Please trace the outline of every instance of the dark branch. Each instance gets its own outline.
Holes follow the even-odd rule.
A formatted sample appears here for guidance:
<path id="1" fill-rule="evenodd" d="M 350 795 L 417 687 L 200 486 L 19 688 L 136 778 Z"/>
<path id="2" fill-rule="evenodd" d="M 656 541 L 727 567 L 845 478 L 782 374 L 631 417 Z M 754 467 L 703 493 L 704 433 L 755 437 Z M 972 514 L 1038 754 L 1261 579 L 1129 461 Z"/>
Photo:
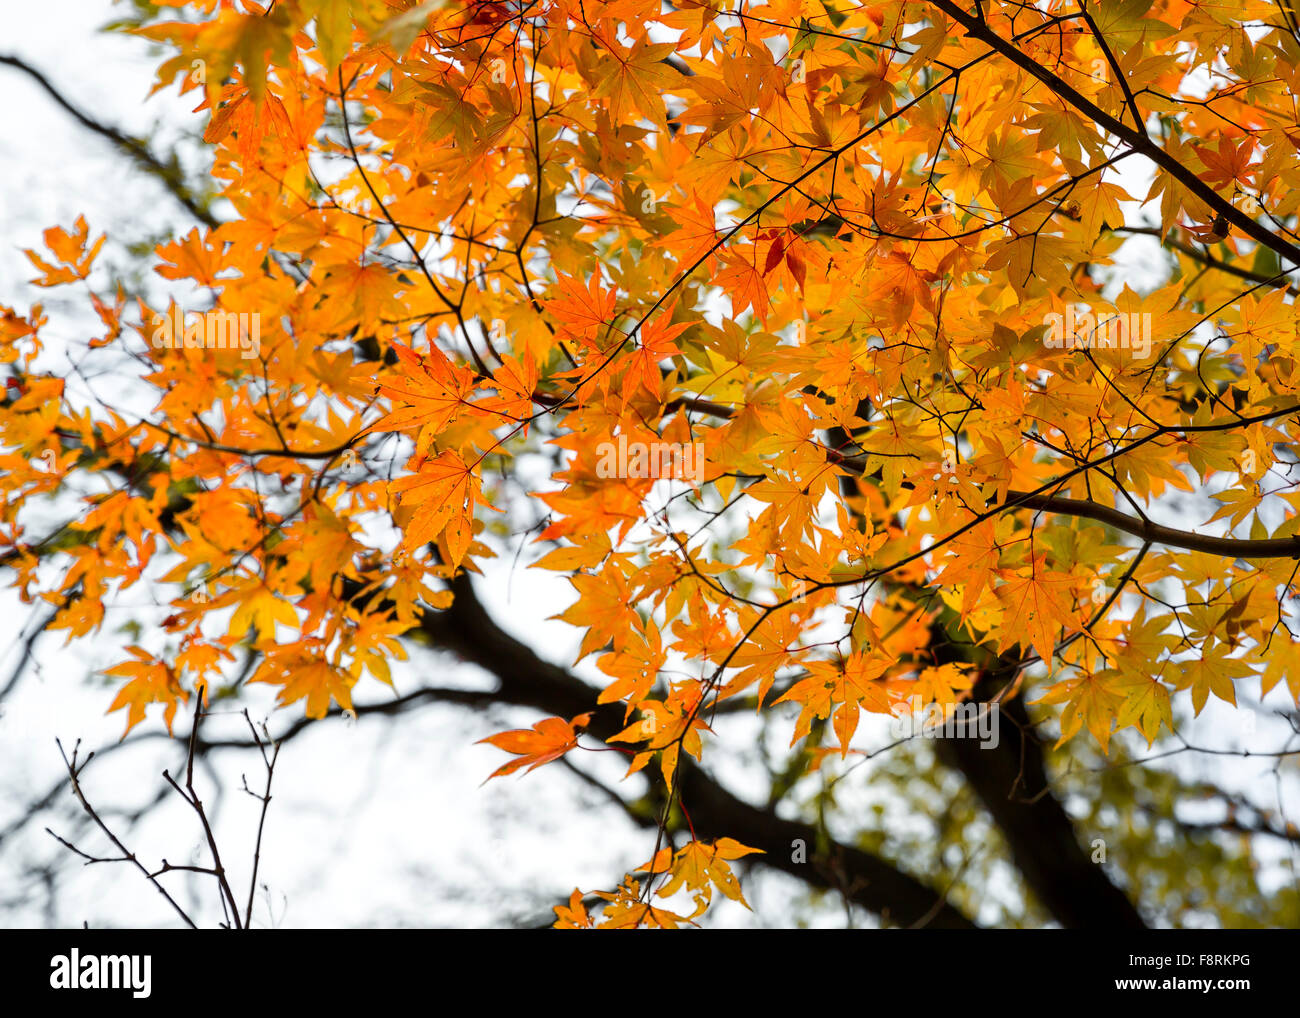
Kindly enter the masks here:
<path id="1" fill-rule="evenodd" d="M 0 54 L 0 65 L 10 66 L 28 75 L 61 107 L 84 127 L 106 139 L 148 173 L 157 178 L 187 211 L 211 230 L 220 225 L 208 210 L 201 205 L 191 191 L 175 158 L 169 163 L 164 163 L 152 152 L 144 141 L 129 136 L 115 128 L 95 120 L 68 101 L 41 72 L 18 57 Z"/>

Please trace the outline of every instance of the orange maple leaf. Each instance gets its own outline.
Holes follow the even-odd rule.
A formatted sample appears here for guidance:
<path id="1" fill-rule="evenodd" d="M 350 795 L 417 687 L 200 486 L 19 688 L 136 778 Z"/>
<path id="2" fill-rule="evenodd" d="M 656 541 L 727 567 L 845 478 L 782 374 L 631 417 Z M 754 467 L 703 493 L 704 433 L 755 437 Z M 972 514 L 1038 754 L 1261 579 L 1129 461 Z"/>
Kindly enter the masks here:
<path id="1" fill-rule="evenodd" d="M 542 765 L 556 760 L 578 744 L 578 729 L 585 728 L 592 716 L 591 712 L 578 715 L 569 721 L 556 717 L 546 718 L 536 723 L 531 730 L 523 729 L 506 731 L 480 740 L 475 744 L 487 742 L 509 753 L 517 754 L 519 758 L 505 763 L 494 771 L 487 780 L 512 773 L 525 765 L 529 765 L 526 773 Z"/>

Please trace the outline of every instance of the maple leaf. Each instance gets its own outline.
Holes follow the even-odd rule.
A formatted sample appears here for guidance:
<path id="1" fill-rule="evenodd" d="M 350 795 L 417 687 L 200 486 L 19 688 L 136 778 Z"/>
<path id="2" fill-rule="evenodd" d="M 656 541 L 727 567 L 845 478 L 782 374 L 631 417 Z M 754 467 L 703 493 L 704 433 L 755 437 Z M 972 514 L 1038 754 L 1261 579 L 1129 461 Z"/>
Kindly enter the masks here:
<path id="1" fill-rule="evenodd" d="M 630 398 L 640 384 L 653 393 L 657 393 L 662 382 L 658 364 L 672 355 L 680 352 L 677 346 L 673 345 L 672 340 L 691 327 L 691 322 L 671 324 L 672 307 L 641 327 L 640 341 L 624 381 L 623 394 L 625 399 Z"/>
<path id="2" fill-rule="evenodd" d="M 278 700 L 282 704 L 290 704 L 302 699 L 306 700 L 305 714 L 309 718 L 324 718 L 328 712 L 331 700 L 338 703 L 345 711 L 352 711 L 351 688 L 355 681 L 355 677 L 327 661 L 316 659 L 297 663 L 285 674 Z"/>
<path id="3" fill-rule="evenodd" d="M 507 762 L 493 772 L 488 779 L 509 774 L 528 764 L 528 773 L 542 765 L 556 760 L 578 744 L 578 730 L 584 728 L 593 716 L 590 712 L 575 716 L 569 721 L 556 717 L 546 718 L 536 723 L 531 730 L 513 730 L 497 734 L 478 741 L 489 743 L 507 752 L 518 755 L 519 759 Z"/>
<path id="4" fill-rule="evenodd" d="M 643 871 L 668 872 L 668 879 L 656 893 L 661 897 L 670 897 L 684 887 L 695 898 L 697 915 L 701 914 L 710 902 L 713 886 L 727 897 L 749 908 L 741 892 L 739 882 L 726 862 L 763 850 L 744 846 L 733 839 L 724 837 L 711 844 L 692 841 L 672 855 L 671 864 L 667 857 L 672 852 L 666 848 L 650 862 L 639 868 Z"/>
<path id="5" fill-rule="evenodd" d="M 885 683 L 881 682 L 890 662 L 859 648 L 844 662 L 812 661 L 807 664 L 809 675 L 795 684 L 775 702 L 791 701 L 802 704 L 802 711 L 794 730 L 791 745 L 809 733 L 813 719 L 832 717 L 833 727 L 840 744 L 842 758 L 848 755 L 850 741 L 858 726 L 861 710 L 889 714 L 891 706 Z"/>
<path id="6" fill-rule="evenodd" d="M 491 505 L 481 496 L 481 481 L 458 454 L 447 450 L 435 459 L 422 464 L 416 473 L 389 483 L 389 491 L 400 494 L 402 506 L 411 505 L 416 508 L 404 530 L 404 547 L 415 548 L 427 543 L 445 533 L 452 566 L 459 565 L 468 549 L 473 533 L 473 508 L 475 504 Z"/>
<path id="7" fill-rule="evenodd" d="M 607 98 L 610 117 L 614 123 L 625 123 L 637 111 L 656 121 L 663 121 L 667 115 L 661 92 L 677 77 L 661 61 L 675 50 L 674 43 L 652 43 L 642 35 L 629 50 L 613 42 L 605 45 L 606 59 L 596 65 L 596 85 L 592 92 L 593 98 Z"/>
<path id="8" fill-rule="evenodd" d="M 238 64 L 241 68 L 251 95 L 259 100 L 265 90 L 268 65 L 273 61 L 282 64 L 287 57 L 291 41 L 291 29 L 288 12 L 279 7 L 257 14 L 239 12 L 234 8 L 224 8 L 196 34 L 194 42 L 195 50 L 210 66 L 211 80 L 222 82 Z"/>
<path id="9" fill-rule="evenodd" d="M 154 269 L 159 275 L 172 280 L 191 279 L 205 286 L 217 286 L 217 278 L 226 266 L 222 244 L 213 240 L 211 234 L 201 237 L 197 227 L 182 240 L 160 245 L 155 250 L 162 263 Z"/>
<path id="10" fill-rule="evenodd" d="M 657 244 L 671 251 L 683 266 L 694 265 L 699 259 L 712 252 L 717 242 L 716 216 L 714 208 L 698 194 L 693 194 L 690 205 L 683 206 L 675 210 L 676 230 L 659 240 Z"/>
<path id="11" fill-rule="evenodd" d="M 533 411 L 533 396 L 537 381 L 537 371 L 535 363 L 529 358 L 523 362 L 507 355 L 491 380 L 498 392 L 497 398 L 479 402 L 479 408 L 500 413 L 509 420 L 524 422 L 523 436 L 527 437 L 529 426 L 527 422 Z"/>
<path id="12" fill-rule="evenodd" d="M 419 429 L 421 434 L 417 442 L 417 450 L 426 449 L 433 438 L 443 431 L 466 410 L 475 387 L 472 373 L 453 364 L 436 348 L 424 359 L 402 344 L 394 344 L 393 349 L 400 361 L 407 367 L 405 372 L 391 376 L 380 385 L 379 392 L 394 402 L 394 408 L 372 428 L 377 431 Z"/>
<path id="13" fill-rule="evenodd" d="M 577 279 L 560 275 L 556 285 L 558 296 L 544 300 L 543 304 L 560 322 L 562 335 L 573 338 L 595 349 L 600 349 L 597 339 L 613 326 L 617 294 L 615 290 L 605 288 L 599 274 L 593 274 L 585 286 Z"/>
<path id="14" fill-rule="evenodd" d="M 1231 657 L 1232 648 L 1224 643 L 1216 643 L 1202 651 L 1194 660 L 1181 664 L 1173 676 L 1173 683 L 1177 690 L 1191 689 L 1194 708 L 1198 716 L 1212 691 L 1217 698 L 1236 706 L 1234 679 L 1251 674 L 1251 669 L 1245 661 Z"/>
<path id="15" fill-rule="evenodd" d="M 561 929 L 590 929 L 594 927 L 593 920 L 589 915 L 583 901 L 583 893 L 576 888 L 571 895 L 567 907 L 562 905 L 554 906 L 553 910 L 556 914 L 556 920 L 552 928 Z"/>
<path id="16" fill-rule="evenodd" d="M 42 276 L 31 281 L 35 286 L 50 287 L 85 279 L 89 274 L 91 266 L 106 240 L 106 235 L 101 235 L 87 251 L 86 247 L 89 237 L 89 227 L 84 216 L 78 216 L 74 225 L 75 233 L 70 233 L 60 227 L 52 227 L 44 231 L 43 240 L 60 265 L 52 265 L 31 250 L 24 251 L 27 258 L 43 272 Z"/>
<path id="17" fill-rule="evenodd" d="M 1210 172 L 1203 178 L 1214 184 L 1226 184 L 1247 179 L 1247 169 L 1256 146 L 1255 140 L 1246 137 L 1236 144 L 1225 134 L 1220 134 L 1217 150 L 1194 145 L 1192 147 Z"/>
<path id="18" fill-rule="evenodd" d="M 375 321 L 387 316 L 395 316 L 402 313 L 402 306 L 397 296 L 405 286 L 380 264 L 349 264 L 334 268 L 328 273 L 329 285 L 326 297 L 320 305 L 320 312 L 328 317 L 329 323 L 336 328 L 357 318 L 367 321 Z"/>
<path id="19" fill-rule="evenodd" d="M 962 586 L 962 617 L 968 616 L 979 602 L 981 593 L 985 590 L 999 562 L 1001 551 L 996 539 L 996 525 L 994 521 L 986 520 L 955 538 L 946 549 L 947 555 L 943 561 L 943 569 L 936 578 L 936 582 Z"/>
<path id="20" fill-rule="evenodd" d="M 242 589 L 234 588 L 215 603 L 219 606 L 232 602 L 237 606 L 230 623 L 229 634 L 238 639 L 253 628 L 261 639 L 274 638 L 277 623 L 292 627 L 298 626 L 299 618 L 291 603 L 263 584 L 252 583 Z"/>
<path id="21" fill-rule="evenodd" d="M 1266 695 L 1284 678 L 1292 698 L 1300 705 L 1300 643 L 1289 640 L 1276 650 L 1271 652 L 1261 679 L 1261 696 Z"/>
<path id="22" fill-rule="evenodd" d="M 1058 633 L 1071 627 L 1075 621 L 1070 593 L 1076 581 L 1068 575 L 1053 573 L 1045 568 L 1045 559 L 1040 557 L 1035 563 L 1021 570 L 997 589 L 998 598 L 1006 607 L 1002 646 L 1019 639 L 1023 646 L 1031 647 L 1044 663 L 1051 664 Z"/>
<path id="23" fill-rule="evenodd" d="M 125 708 L 128 712 L 123 738 L 138 724 L 144 720 L 147 706 L 153 703 L 164 703 L 164 721 L 170 734 L 179 703 L 188 702 L 189 694 L 180 686 L 178 678 L 170 665 L 137 646 L 132 645 L 125 648 L 136 660 L 121 663 L 106 670 L 105 675 L 126 677 L 130 679 L 118 692 L 108 710 L 108 714 Z"/>
<path id="24" fill-rule="evenodd" d="M 1116 721 L 1119 728 L 1131 726 L 1138 728 L 1151 746 L 1154 742 L 1162 725 L 1173 731 L 1172 709 L 1169 691 L 1158 679 L 1135 676 L 1125 676 L 1116 680 L 1114 686 L 1127 689 L 1127 698 L 1119 710 Z"/>
<path id="25" fill-rule="evenodd" d="M 570 577 L 570 582 L 579 593 L 579 599 L 561 614 L 554 616 L 586 630 L 578 656 L 579 660 L 607 642 L 612 643 L 616 649 L 622 646 L 634 630 L 637 620 L 635 612 L 628 604 L 630 593 L 625 579 L 618 570 L 602 572 L 594 575 L 580 574 Z"/>
<path id="26" fill-rule="evenodd" d="M 617 679 L 605 688 L 597 699 L 598 704 L 626 700 L 628 715 L 650 690 L 666 660 L 657 627 L 652 622 L 647 625 L 645 638 L 634 631 L 618 652 L 605 655 L 598 660 L 598 668 Z"/>
<path id="27" fill-rule="evenodd" d="M 1066 704 L 1061 719 L 1061 733 L 1057 743 L 1058 747 L 1074 737 L 1085 724 L 1105 752 L 1108 748 L 1113 725 L 1117 715 L 1127 700 L 1126 690 L 1118 683 L 1118 672 L 1104 671 L 1093 674 L 1083 674 L 1050 686 L 1041 697 L 1031 703 Z"/>

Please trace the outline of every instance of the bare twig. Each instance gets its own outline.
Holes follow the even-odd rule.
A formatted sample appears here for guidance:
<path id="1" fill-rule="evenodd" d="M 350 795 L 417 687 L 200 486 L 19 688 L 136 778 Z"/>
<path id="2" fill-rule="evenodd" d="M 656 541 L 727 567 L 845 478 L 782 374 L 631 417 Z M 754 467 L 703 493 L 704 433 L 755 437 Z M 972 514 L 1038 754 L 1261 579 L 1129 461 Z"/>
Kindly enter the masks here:
<path id="1" fill-rule="evenodd" d="M 179 164 L 174 157 L 170 164 L 164 163 L 153 153 L 144 141 L 127 135 L 115 128 L 95 120 L 65 98 L 43 73 L 20 58 L 0 53 L 0 65 L 7 65 L 24 73 L 33 80 L 61 107 L 85 128 L 105 138 L 152 176 L 156 177 L 188 212 L 210 229 L 214 229 L 221 224 L 196 198 L 185 181 Z"/>
<path id="2" fill-rule="evenodd" d="M 190 928 L 197 928 L 194 921 L 140 861 L 118 838 L 107 826 L 85 796 L 80 783 L 80 774 L 94 756 L 93 751 L 78 765 L 79 740 L 75 745 L 70 760 L 60 740 L 55 739 L 68 772 L 72 792 L 86 813 L 121 853 L 121 857 L 116 859 L 90 856 L 48 829 L 49 833 L 73 852 L 85 859 L 87 865 L 99 862 L 129 861 L 146 877 Z"/>
<path id="3" fill-rule="evenodd" d="M 253 743 L 261 754 L 266 773 L 264 790 L 260 794 L 252 791 L 244 777 L 244 790 L 262 803 L 254 845 L 248 898 L 241 916 L 207 811 L 194 785 L 194 766 L 197 756 L 212 746 L 199 740 L 199 728 L 204 716 L 201 696 L 196 706 L 193 725 L 187 739 L 184 787 L 165 770 L 163 776 L 168 785 L 187 803 L 199 819 L 212 860 L 211 865 L 174 864 L 163 858 L 159 867 L 151 870 L 117 837 L 86 797 L 80 783 L 81 772 L 95 755 L 93 751 L 83 760 L 78 760 L 79 740 L 70 759 L 59 742 L 73 793 L 85 812 L 108 838 L 120 854 L 113 856 L 92 855 L 48 828 L 47 832 L 68 850 L 83 859 L 85 864 L 128 862 L 135 866 L 191 928 L 198 928 L 194 920 L 159 882 L 159 876 L 174 872 L 193 873 L 211 877 L 217 882 L 223 910 L 228 920 L 220 925 L 228 928 L 245 929 L 250 927 L 267 814 L 271 798 L 271 787 L 281 743 L 271 740 L 264 724 L 260 735 L 246 709 L 243 715 L 252 733 Z"/>
<path id="4" fill-rule="evenodd" d="M 163 771 L 163 777 L 194 810 L 200 821 L 213 861 L 213 874 L 216 878 L 221 892 L 224 908 L 228 906 L 231 920 L 235 928 L 242 928 L 237 904 L 223 865 L 216 840 L 201 800 L 193 786 L 193 772 L 198 732 L 203 715 L 202 696 L 196 698 L 195 714 L 189 738 L 186 766 L 185 790 L 180 787 L 167 771 Z"/>
<path id="5" fill-rule="evenodd" d="M 253 863 L 244 921 L 245 928 L 251 927 L 251 918 L 265 822 L 268 808 L 271 800 L 271 786 L 280 748 L 280 744 L 276 742 L 272 743 L 272 752 L 268 758 L 265 745 L 250 717 L 246 709 L 243 714 L 261 755 L 266 771 L 265 791 L 259 797 L 248 788 L 246 779 L 244 779 L 244 790 L 262 802 L 253 856 Z M 269 741 L 269 734 L 263 725 L 263 734 Z"/>

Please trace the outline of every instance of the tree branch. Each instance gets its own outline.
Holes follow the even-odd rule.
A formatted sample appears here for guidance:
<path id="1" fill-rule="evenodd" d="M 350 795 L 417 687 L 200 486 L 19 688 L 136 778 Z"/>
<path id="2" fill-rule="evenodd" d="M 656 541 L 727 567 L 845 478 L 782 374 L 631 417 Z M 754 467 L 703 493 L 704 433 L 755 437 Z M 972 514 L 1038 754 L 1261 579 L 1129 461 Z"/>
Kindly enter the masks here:
<path id="1" fill-rule="evenodd" d="M 181 205 L 194 217 L 210 229 L 214 229 L 221 224 L 211 213 L 198 202 L 185 181 L 179 165 L 174 158 L 170 164 L 165 164 L 152 152 L 144 141 L 129 136 L 117 129 L 95 120 L 75 106 L 59 92 L 44 74 L 18 57 L 0 54 L 0 65 L 10 66 L 28 75 L 61 107 L 84 127 L 106 139 L 148 173 L 158 179 Z"/>
<path id="2" fill-rule="evenodd" d="M 1140 153 L 1146 156 L 1204 202 L 1220 216 L 1254 240 L 1295 264 L 1300 266 L 1300 248 L 1271 232 L 1242 212 L 1169 154 L 1142 131 L 1131 128 L 1102 110 L 1067 83 L 988 28 L 984 21 L 964 11 L 950 0 L 929 0 L 932 4 L 965 29 L 968 35 L 986 44 L 1044 84 L 1059 97 Z"/>
<path id="3" fill-rule="evenodd" d="M 929 916 L 931 928 L 974 929 L 972 921 L 945 901 L 939 892 L 873 855 L 856 848 L 833 843 L 825 853 L 816 852 L 822 833 L 813 825 L 789 820 L 736 798 L 684 755 L 679 766 L 681 796 L 689 808 L 697 836 L 731 836 L 765 852 L 754 860 L 827 890 L 841 890 L 845 876 L 853 886 L 848 895 L 853 902 L 900 925 L 909 925 Z M 493 700 L 532 707 L 564 718 L 591 711 L 600 692 L 558 666 L 539 658 L 534 651 L 499 628 L 477 600 L 467 575 L 462 572 L 452 584 L 456 599 L 447 611 L 423 613 L 419 628 L 437 644 L 496 675 L 502 683 Z M 587 731 L 603 739 L 624 728 L 621 704 L 597 706 Z M 807 862 L 794 861 L 797 841 L 807 848 Z"/>

